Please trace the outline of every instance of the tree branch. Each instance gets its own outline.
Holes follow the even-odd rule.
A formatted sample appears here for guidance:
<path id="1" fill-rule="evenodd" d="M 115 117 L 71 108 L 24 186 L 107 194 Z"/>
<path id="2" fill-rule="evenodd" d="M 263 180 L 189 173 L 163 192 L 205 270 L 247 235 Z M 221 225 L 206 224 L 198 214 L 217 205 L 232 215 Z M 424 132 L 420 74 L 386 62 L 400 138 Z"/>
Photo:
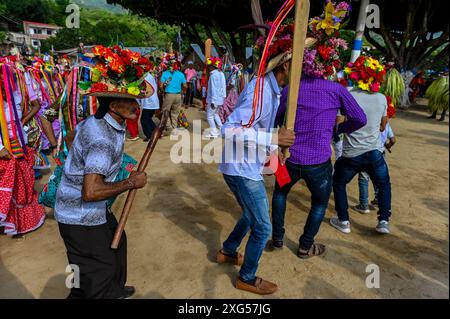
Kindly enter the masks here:
<path id="1" fill-rule="evenodd" d="M 376 48 L 384 54 L 388 54 L 388 53 L 385 47 L 382 45 L 371 36 L 370 32 L 373 31 L 367 28 L 366 27 L 365 34 L 366 40 Z"/>
<path id="2" fill-rule="evenodd" d="M 418 71 L 418 72 L 427 70 L 440 63 L 445 59 L 447 59 L 447 64 L 448 62 L 449 48 L 449 44 L 447 44 L 447 46 L 437 55 L 434 58 L 423 61 L 416 67 Z"/>

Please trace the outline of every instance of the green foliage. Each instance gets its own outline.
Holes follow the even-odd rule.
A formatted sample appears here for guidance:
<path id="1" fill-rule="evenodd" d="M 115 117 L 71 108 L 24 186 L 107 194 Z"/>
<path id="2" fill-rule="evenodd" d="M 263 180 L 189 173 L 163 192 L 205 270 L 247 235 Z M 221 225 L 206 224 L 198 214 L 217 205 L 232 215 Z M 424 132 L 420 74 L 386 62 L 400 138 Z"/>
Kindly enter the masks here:
<path id="1" fill-rule="evenodd" d="M 347 50 L 342 52 L 340 57 L 344 64 L 348 64 L 346 63 L 350 62 L 352 49 L 354 37 L 355 37 L 355 31 L 349 30 L 341 30 L 340 33 L 340 37 L 347 41 L 347 45 L 348 43 L 348 48 Z"/>
<path id="2" fill-rule="evenodd" d="M 395 106 L 400 105 L 402 97 L 405 91 L 405 84 L 403 80 L 401 75 L 398 70 L 394 68 L 389 71 L 388 71 L 384 85 L 384 94 L 391 97 L 392 101 Z"/>
<path id="3" fill-rule="evenodd" d="M 447 75 L 446 77 L 442 77 L 432 83 L 426 92 L 426 96 L 429 100 L 429 106 L 432 111 L 447 110 L 449 109 L 449 78 Z"/>
<path id="4" fill-rule="evenodd" d="M 7 34 L 8 33 L 4 31 L 0 31 L 0 43 L 2 43 L 6 40 Z"/>
<path id="5" fill-rule="evenodd" d="M 60 50 L 70 48 L 77 47 L 80 41 L 86 45 L 93 44 L 112 45 L 120 42 L 127 46 L 132 46 L 165 47 L 176 38 L 177 27 L 161 24 L 154 20 L 147 18 L 142 18 L 135 15 L 123 14 L 116 14 L 102 10 L 94 10 L 82 9 L 80 13 L 80 30 L 63 28 L 56 37 L 47 40 L 42 42 L 42 51 L 48 51 L 53 44 L 54 50 Z"/>

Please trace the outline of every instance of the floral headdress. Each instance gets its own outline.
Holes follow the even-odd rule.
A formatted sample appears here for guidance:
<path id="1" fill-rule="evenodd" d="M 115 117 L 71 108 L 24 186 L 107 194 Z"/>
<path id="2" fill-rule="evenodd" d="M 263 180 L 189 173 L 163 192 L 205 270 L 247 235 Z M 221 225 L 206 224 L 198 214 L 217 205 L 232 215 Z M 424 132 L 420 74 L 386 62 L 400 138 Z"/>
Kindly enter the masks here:
<path id="1" fill-rule="evenodd" d="M 360 56 L 355 63 L 349 63 L 344 71 L 347 77 L 350 86 L 356 87 L 364 91 L 375 93 L 379 92 L 383 83 L 385 79 L 386 74 L 386 70 L 384 66 L 375 58 L 371 57 Z"/>
<path id="2" fill-rule="evenodd" d="M 343 68 L 343 64 L 340 58 L 341 53 L 349 48 L 346 41 L 341 38 L 339 30 L 343 27 L 351 9 L 350 5 L 344 1 L 337 3 L 328 0 L 325 10 L 322 16 L 311 19 L 309 26 L 309 35 L 316 39 L 317 43 L 314 48 L 305 49 L 303 68 L 303 72 L 306 76 L 329 78 Z"/>
<path id="3" fill-rule="evenodd" d="M 221 59 L 217 57 L 211 57 L 207 59 L 206 63 L 208 66 L 211 65 L 218 69 L 222 69 L 223 63 Z"/>
<path id="4" fill-rule="evenodd" d="M 154 89 L 144 79 L 146 74 L 153 69 L 153 64 L 146 58 L 142 57 L 139 53 L 131 51 L 127 49 L 123 49 L 116 45 L 115 47 L 109 48 L 102 46 L 98 46 L 94 47 L 92 52 L 94 56 L 95 66 L 92 71 L 93 73 L 91 82 L 79 82 L 80 93 L 93 96 L 104 97 L 133 98 L 136 99 L 144 98 L 153 95 Z"/>

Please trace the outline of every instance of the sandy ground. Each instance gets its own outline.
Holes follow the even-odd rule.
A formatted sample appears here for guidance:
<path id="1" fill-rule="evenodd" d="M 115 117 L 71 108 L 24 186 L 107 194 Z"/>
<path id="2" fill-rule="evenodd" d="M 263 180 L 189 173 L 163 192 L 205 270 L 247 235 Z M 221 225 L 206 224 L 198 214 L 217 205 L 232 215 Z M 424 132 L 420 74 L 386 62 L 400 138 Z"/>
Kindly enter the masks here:
<path id="1" fill-rule="evenodd" d="M 406 112 L 400 111 L 392 124 L 399 142 L 388 158 L 393 188 L 392 235 L 382 236 L 375 233 L 376 213 L 361 215 L 355 212 L 351 213 L 353 232 L 348 235 L 340 234 L 329 225 L 329 218 L 333 215 L 334 199 L 330 200 L 329 209 L 317 239 L 327 245 L 328 251 L 325 256 L 304 261 L 297 258 L 295 254 L 301 232 L 309 210 L 310 194 L 304 184 L 297 185 L 288 197 L 286 247 L 280 251 L 263 253 L 258 275 L 278 283 L 280 291 L 269 298 L 449 298 L 449 292 L 449 219 L 449 124 L 424 119 L 427 115 L 425 107 L 418 106 Z M 148 168 L 149 184 L 139 192 L 126 228 L 128 239 L 128 283 L 137 286 L 137 298 L 254 298 L 258 296 L 234 289 L 232 284 L 238 273 L 238 267 L 214 264 L 214 256 L 233 226 L 240 213 L 239 208 L 214 164 L 173 164 L 169 157 L 169 151 L 174 142 L 167 137 L 161 140 Z M 0 298 L 65 298 L 69 292 L 65 287 L 66 254 L 53 214 L 49 212 L 47 221 L 42 228 L 20 240 L 0 235 Z M 381 274 L 381 289 L 368 289 L 365 284 L 368 264 L 378 264 Z M 125 151 L 139 160 L 146 145 L 141 141 L 127 143 Z M 358 196 L 356 178 L 349 187 L 349 202 L 354 204 Z M 188 115 L 190 120 L 204 117 L 204 113 L 190 108 Z M 124 199 L 123 195 L 115 204 L 116 215 L 120 214 Z M 273 179 L 267 178 L 267 190 L 271 199 Z"/>

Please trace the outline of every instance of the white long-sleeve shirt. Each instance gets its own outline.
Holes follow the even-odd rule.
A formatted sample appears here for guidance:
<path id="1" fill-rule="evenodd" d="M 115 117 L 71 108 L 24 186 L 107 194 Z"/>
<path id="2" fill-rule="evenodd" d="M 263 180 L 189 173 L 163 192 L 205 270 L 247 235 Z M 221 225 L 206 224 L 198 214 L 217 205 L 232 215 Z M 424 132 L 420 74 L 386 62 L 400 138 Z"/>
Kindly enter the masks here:
<path id="1" fill-rule="evenodd" d="M 155 78 L 150 73 L 146 76 L 145 81 L 146 81 L 153 87 L 154 91 L 153 95 L 145 99 L 139 99 L 137 100 L 140 105 L 143 109 L 152 110 L 156 110 L 160 109 L 160 104 L 157 92 L 158 89 Z"/>
<path id="2" fill-rule="evenodd" d="M 217 106 L 222 106 L 226 97 L 226 81 L 225 76 L 222 71 L 217 70 L 211 71 L 210 77 L 208 82 L 207 103 L 209 105 L 213 104 Z"/>
<path id="3" fill-rule="evenodd" d="M 275 77 L 273 73 L 269 73 L 266 77 L 263 89 L 263 99 L 262 110 L 258 109 L 255 120 L 250 128 L 246 128 L 242 126 L 249 121 L 252 114 L 253 101 L 256 83 L 256 78 L 245 87 L 238 100 L 235 110 L 228 118 L 221 130 L 225 140 L 222 162 L 219 167 L 219 171 L 225 175 L 238 176 L 257 181 L 263 180 L 262 173 L 267 157 L 270 153 L 277 149 L 277 145 L 272 145 L 272 132 L 280 102 L 281 92 Z"/>

